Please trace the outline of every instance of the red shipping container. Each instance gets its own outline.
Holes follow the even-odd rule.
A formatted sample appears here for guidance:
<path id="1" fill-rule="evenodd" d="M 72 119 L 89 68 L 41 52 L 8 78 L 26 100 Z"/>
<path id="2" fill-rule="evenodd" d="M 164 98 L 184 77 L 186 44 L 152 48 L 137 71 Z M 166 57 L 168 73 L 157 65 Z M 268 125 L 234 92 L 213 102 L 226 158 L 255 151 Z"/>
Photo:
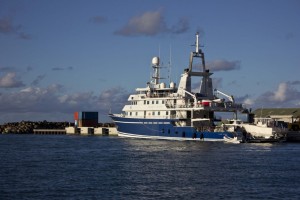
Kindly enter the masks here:
<path id="1" fill-rule="evenodd" d="M 79 113 L 78 112 L 74 112 L 74 120 L 78 120 L 79 118 Z"/>

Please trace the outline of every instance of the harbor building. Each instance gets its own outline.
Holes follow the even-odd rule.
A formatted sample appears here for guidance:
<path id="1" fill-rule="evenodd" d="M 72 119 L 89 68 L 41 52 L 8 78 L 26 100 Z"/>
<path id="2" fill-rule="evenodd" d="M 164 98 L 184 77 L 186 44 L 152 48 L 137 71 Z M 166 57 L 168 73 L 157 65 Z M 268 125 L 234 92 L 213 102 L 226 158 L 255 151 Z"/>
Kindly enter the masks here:
<path id="1" fill-rule="evenodd" d="M 274 119 L 288 123 L 293 123 L 298 120 L 299 120 L 300 116 L 300 108 L 261 108 L 263 109 L 258 109 L 254 111 L 255 116 L 255 120 L 259 119 L 260 118 L 270 118 Z"/>
<path id="2" fill-rule="evenodd" d="M 292 142 L 300 142 L 300 108 L 261 108 L 263 109 L 258 109 L 254 111 L 256 121 L 262 118 L 269 118 L 286 123 L 288 131 L 286 138 L 287 141 Z"/>

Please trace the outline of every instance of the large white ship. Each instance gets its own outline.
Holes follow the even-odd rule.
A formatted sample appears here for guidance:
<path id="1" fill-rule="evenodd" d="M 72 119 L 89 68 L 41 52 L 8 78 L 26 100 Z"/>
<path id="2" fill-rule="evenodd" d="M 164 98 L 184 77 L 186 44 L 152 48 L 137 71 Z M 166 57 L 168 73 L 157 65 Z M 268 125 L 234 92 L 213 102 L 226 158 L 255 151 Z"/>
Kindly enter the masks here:
<path id="1" fill-rule="evenodd" d="M 234 138 L 235 133 L 224 131 L 217 131 L 216 127 L 214 123 L 215 117 L 215 112 L 231 112 L 236 113 L 244 110 L 241 104 L 235 103 L 234 98 L 219 91 L 213 89 L 212 81 L 211 77 L 212 73 L 206 68 L 204 54 L 199 45 L 199 36 L 197 32 L 196 36 L 195 51 L 190 53 L 189 67 L 183 71 L 178 87 L 174 82 L 170 82 L 168 86 L 163 82 L 161 82 L 160 73 L 161 66 L 159 57 L 153 57 L 152 62 L 153 73 L 152 80 L 143 88 L 137 88 L 135 94 L 131 94 L 128 99 L 128 105 L 125 105 L 121 114 L 110 114 L 110 116 L 116 124 L 119 136 L 127 137 L 159 139 L 182 140 L 217 141 L 224 141 L 224 136 L 227 138 Z M 192 92 L 192 77 L 202 77 L 200 88 L 198 92 Z M 200 59 L 202 69 L 197 71 L 193 69 L 193 63 L 194 59 Z M 216 93 L 224 95 L 226 99 L 219 98 Z"/>

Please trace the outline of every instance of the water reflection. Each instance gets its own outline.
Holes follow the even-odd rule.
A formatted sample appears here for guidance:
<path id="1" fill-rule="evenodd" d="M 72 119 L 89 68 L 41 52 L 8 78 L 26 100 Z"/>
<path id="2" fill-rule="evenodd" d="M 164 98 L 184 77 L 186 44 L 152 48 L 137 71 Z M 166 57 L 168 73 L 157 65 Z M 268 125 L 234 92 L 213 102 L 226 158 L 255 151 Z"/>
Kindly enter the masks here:
<path id="1" fill-rule="evenodd" d="M 144 139 L 126 138 L 122 138 L 127 150 L 136 151 L 149 152 L 147 153 L 154 152 L 185 152 L 198 151 L 196 152 L 202 151 L 206 151 L 221 147 L 225 144 L 221 142 L 210 142 L 188 141 L 180 141 L 160 140 Z"/>
<path id="2" fill-rule="evenodd" d="M 257 152 L 262 151 L 269 152 L 267 151 L 272 151 L 273 149 L 281 146 L 285 144 L 279 143 L 250 143 L 246 144 L 248 143 L 242 145 L 246 146 L 244 147 L 245 151 L 257 151 Z"/>

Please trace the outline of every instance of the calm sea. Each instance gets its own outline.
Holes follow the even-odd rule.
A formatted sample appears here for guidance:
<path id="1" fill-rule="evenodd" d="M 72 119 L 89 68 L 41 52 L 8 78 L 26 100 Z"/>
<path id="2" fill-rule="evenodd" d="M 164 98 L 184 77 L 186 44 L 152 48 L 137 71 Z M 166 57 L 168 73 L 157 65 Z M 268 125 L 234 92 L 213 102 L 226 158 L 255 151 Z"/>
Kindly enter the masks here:
<path id="1" fill-rule="evenodd" d="M 64 199 L 300 199 L 300 144 L 294 143 L 260 144 L 229 144 L 217 142 L 186 142 L 154 140 L 128 139 L 116 137 L 77 136 L 59 135 L 0 135 L 0 199 L 41 199 L 45 200 Z"/>

